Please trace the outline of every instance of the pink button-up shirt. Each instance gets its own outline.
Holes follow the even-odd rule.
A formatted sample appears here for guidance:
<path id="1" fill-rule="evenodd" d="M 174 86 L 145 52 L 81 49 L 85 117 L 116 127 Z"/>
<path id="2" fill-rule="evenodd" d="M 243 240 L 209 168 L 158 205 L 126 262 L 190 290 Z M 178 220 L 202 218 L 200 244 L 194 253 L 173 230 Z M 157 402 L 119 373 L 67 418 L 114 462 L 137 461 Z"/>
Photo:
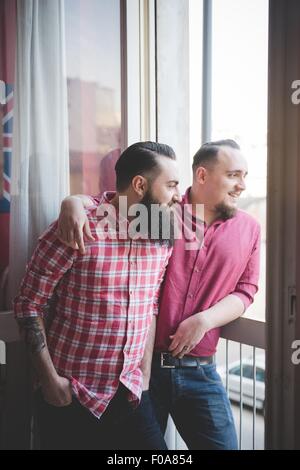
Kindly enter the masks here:
<path id="1" fill-rule="evenodd" d="M 156 343 L 155 347 L 156 351 L 167 351 L 171 342 L 169 336 L 175 333 L 180 323 L 192 315 L 208 309 L 230 294 L 238 296 L 242 301 L 246 309 L 252 302 L 254 296 L 258 289 L 260 238 L 260 226 L 254 218 L 240 209 L 233 218 L 226 220 L 217 220 L 209 226 L 204 225 L 204 239 L 201 249 L 186 250 L 186 239 L 176 239 L 172 257 L 169 262 L 161 293 L 157 329 Z M 197 356 L 209 356 L 215 353 L 220 334 L 220 328 L 215 328 L 206 333 L 203 338 L 190 354 Z M 189 188 L 183 199 L 182 204 L 188 204 Z"/>

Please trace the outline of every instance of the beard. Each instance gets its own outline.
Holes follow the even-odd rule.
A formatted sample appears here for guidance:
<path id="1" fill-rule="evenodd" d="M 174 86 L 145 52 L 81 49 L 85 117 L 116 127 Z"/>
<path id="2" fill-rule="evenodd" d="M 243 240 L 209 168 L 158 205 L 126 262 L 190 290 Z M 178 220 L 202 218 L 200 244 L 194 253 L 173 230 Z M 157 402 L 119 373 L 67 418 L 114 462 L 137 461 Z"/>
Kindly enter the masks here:
<path id="1" fill-rule="evenodd" d="M 149 189 L 143 198 L 140 203 L 146 207 L 148 216 L 148 235 L 150 239 L 158 241 L 162 245 L 174 246 L 174 214 L 170 207 L 171 206 L 163 206 L 158 200 L 154 198 L 150 189 Z M 155 205 L 155 210 L 156 216 L 151 209 Z"/>
<path id="2" fill-rule="evenodd" d="M 227 220 L 232 218 L 236 215 L 237 209 L 237 207 L 235 207 L 229 206 L 224 203 L 220 203 L 215 206 L 215 207 L 216 212 L 218 213 L 220 218 L 223 220 Z"/>

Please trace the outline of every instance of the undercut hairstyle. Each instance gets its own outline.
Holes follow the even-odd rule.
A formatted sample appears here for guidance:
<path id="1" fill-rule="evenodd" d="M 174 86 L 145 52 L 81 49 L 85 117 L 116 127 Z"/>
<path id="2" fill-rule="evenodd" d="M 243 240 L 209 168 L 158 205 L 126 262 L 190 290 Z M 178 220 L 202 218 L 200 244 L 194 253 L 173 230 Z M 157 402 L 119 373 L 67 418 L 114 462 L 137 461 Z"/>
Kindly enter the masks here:
<path id="1" fill-rule="evenodd" d="M 234 140 L 229 139 L 220 140 L 204 143 L 196 153 L 194 156 L 192 168 L 193 168 L 193 173 L 200 166 L 206 167 L 216 163 L 217 159 L 218 153 L 221 147 L 230 147 L 237 150 L 241 150 L 239 146 Z"/>
<path id="2" fill-rule="evenodd" d="M 148 141 L 145 142 L 138 142 L 128 147 L 120 156 L 115 166 L 116 176 L 116 185 L 117 191 L 121 192 L 127 189 L 130 185 L 133 178 L 138 175 L 143 176 L 149 180 L 154 180 L 161 170 L 159 160 L 161 156 L 175 160 L 177 159 L 174 151 L 169 145 Z"/>

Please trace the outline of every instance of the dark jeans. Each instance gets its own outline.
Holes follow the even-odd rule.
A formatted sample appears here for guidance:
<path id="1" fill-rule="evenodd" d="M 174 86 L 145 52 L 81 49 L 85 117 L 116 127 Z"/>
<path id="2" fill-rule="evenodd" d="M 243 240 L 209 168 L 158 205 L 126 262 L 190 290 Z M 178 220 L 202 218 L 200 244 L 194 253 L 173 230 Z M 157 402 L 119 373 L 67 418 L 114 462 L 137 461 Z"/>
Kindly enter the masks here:
<path id="1" fill-rule="evenodd" d="M 145 450 L 167 450 L 167 448 L 162 431 L 161 431 L 150 397 L 149 391 L 143 393 L 141 403 L 134 411 L 128 422 L 127 431 L 130 440 L 126 442 L 126 449 Z"/>
<path id="2" fill-rule="evenodd" d="M 155 449 L 166 449 L 165 443 L 153 411 L 148 392 L 143 392 L 141 402 L 138 408 L 134 409 L 127 399 L 128 391 L 125 387 L 120 386 L 116 394 L 99 420 L 91 412 L 80 404 L 78 400 L 74 397 L 71 405 L 64 407 L 56 407 L 48 404 L 43 398 L 41 392 L 37 392 L 35 399 L 36 417 L 37 428 L 39 435 L 40 446 L 42 450 L 93 450 Z"/>
<path id="3" fill-rule="evenodd" d="M 169 413 L 171 415 L 178 431 L 190 450 L 204 449 L 211 450 L 221 450 L 238 449 L 237 438 L 230 403 L 220 377 L 216 370 L 215 364 L 204 365 L 197 368 L 165 369 L 160 368 L 160 355 L 154 354 L 150 388 L 150 394 L 162 432 L 165 433 Z"/>

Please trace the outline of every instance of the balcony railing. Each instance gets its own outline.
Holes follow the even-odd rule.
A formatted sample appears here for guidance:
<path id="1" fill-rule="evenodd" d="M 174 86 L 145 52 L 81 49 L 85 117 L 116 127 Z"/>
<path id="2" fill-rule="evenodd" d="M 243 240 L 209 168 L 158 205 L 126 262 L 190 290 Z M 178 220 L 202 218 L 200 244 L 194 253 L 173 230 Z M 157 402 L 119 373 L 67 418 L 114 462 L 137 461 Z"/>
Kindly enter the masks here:
<path id="1" fill-rule="evenodd" d="M 0 387 L 0 414 L 2 425 L 1 429 L 0 448 L 9 448 L 28 449 L 31 445 L 31 411 L 29 406 L 30 398 L 29 367 L 23 345 L 20 341 L 17 325 L 11 312 L 0 312 L 0 340 L 5 343 L 5 357 L 1 357 L 1 347 L 0 351 L 0 363 L 5 372 L 1 372 L 2 390 Z M 252 411 L 252 430 L 247 429 L 248 434 L 252 432 L 252 449 L 255 449 L 257 396 L 256 391 L 257 386 L 256 373 L 256 349 L 265 349 L 265 323 L 241 317 L 222 329 L 221 337 L 225 340 L 225 368 L 226 372 L 225 385 L 229 394 L 229 355 L 232 342 L 239 344 L 238 352 L 240 368 L 239 413 L 239 427 L 238 431 L 240 448 L 243 449 L 243 440 L 244 392 L 243 387 L 244 383 L 243 370 L 243 348 L 251 346 L 252 354 L 253 376 Z M 182 443 L 174 425 L 169 424 L 166 437 L 170 449 L 182 449 Z M 22 390 L 22 399 L 20 399 L 20 390 Z"/>
<path id="2" fill-rule="evenodd" d="M 223 379 L 227 392 L 231 398 L 230 380 L 229 373 L 230 365 L 229 360 L 231 349 L 234 349 L 235 363 L 239 364 L 240 369 L 239 378 L 239 386 L 238 393 L 235 393 L 235 401 L 239 402 L 239 411 L 238 416 L 235 416 L 240 449 L 256 449 L 257 421 L 257 404 L 258 400 L 257 391 L 256 368 L 257 362 L 257 350 L 265 350 L 266 345 L 265 334 L 265 322 L 254 320 L 242 317 L 222 328 L 221 336 L 222 340 L 225 344 L 221 356 L 225 371 Z M 251 364 L 253 372 L 251 400 L 252 420 L 248 419 L 250 410 L 245 408 L 245 397 L 246 391 L 244 388 L 245 377 L 243 375 L 243 363 Z M 186 448 L 171 419 L 169 420 L 166 438 L 169 448 L 177 450 Z M 260 431 L 259 435 L 264 434 L 264 415 L 261 411 L 259 418 L 260 427 L 263 427 Z M 217 367 L 219 364 L 220 354 L 218 352 L 216 356 Z M 244 437 L 247 432 L 247 443 L 244 447 Z M 249 406 L 249 390 L 247 390 L 247 405 Z M 245 357 L 244 352 L 248 355 L 251 351 L 251 360 L 247 357 Z M 247 412 L 247 421 L 244 419 Z M 264 443 L 260 443 L 261 448 Z"/>
<path id="3" fill-rule="evenodd" d="M 265 322 L 244 318 L 242 317 L 228 325 L 222 329 L 222 337 L 226 342 L 226 352 L 225 356 L 226 364 L 226 387 L 227 393 L 231 396 L 230 392 L 229 375 L 229 352 L 230 342 L 238 343 L 239 347 L 239 362 L 240 366 L 239 387 L 239 434 L 239 447 L 243 450 L 243 433 L 244 429 L 243 425 L 244 411 L 244 395 L 248 398 L 248 405 L 250 405 L 249 398 L 252 395 L 250 402 L 252 401 L 252 450 L 256 448 L 256 439 L 257 421 L 256 422 L 258 398 L 262 403 L 263 426 L 264 428 L 264 396 L 257 396 L 257 386 L 263 384 L 263 394 L 264 392 L 264 377 L 259 377 L 262 382 L 258 382 L 257 377 L 258 368 L 257 367 L 257 349 L 265 351 L 266 345 Z M 243 352 L 244 348 L 250 350 L 247 346 L 251 346 L 251 359 L 245 358 Z M 252 382 L 252 394 L 250 390 L 244 390 L 244 381 Z M 245 379 L 245 370 L 251 372 L 247 379 Z M 262 360 L 263 366 L 263 374 L 265 369 L 264 364 L 264 355 Z M 247 428 L 246 432 L 251 432 Z"/>

